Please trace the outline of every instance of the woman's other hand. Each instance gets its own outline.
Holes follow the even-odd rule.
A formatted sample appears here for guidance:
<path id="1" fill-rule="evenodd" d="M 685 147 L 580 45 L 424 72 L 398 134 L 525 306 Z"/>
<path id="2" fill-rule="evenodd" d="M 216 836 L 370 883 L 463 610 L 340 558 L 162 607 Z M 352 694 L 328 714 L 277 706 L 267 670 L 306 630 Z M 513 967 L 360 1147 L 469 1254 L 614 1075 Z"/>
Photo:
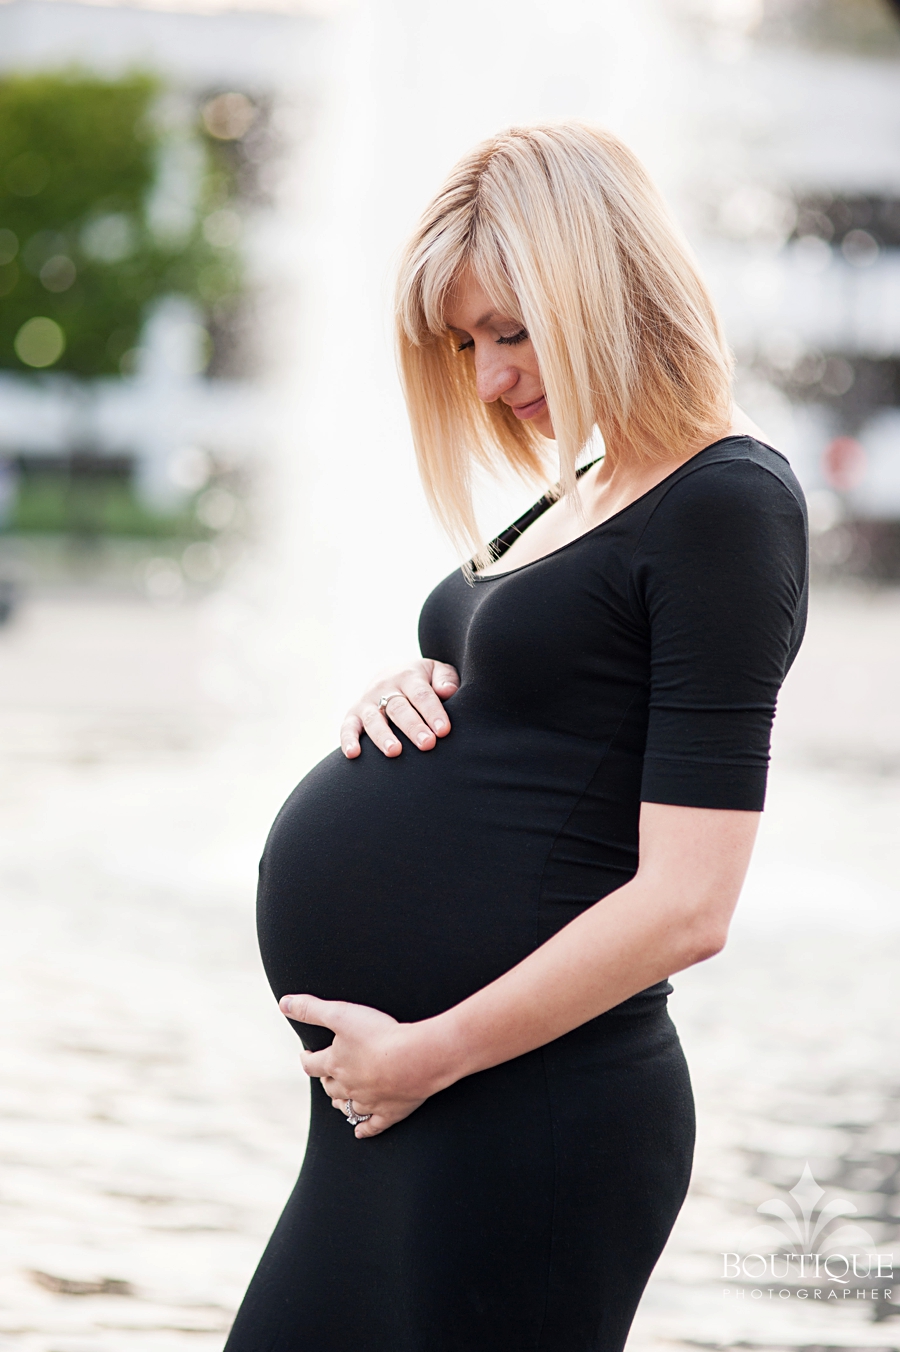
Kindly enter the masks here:
<path id="1" fill-rule="evenodd" d="M 360 756 L 360 736 L 365 732 L 385 756 L 396 757 L 402 752 L 402 744 L 392 731 L 391 722 L 404 733 L 422 752 L 432 749 L 438 738 L 446 736 L 450 730 L 450 721 L 442 703 L 456 693 L 461 682 L 454 666 L 430 659 L 420 659 L 400 672 L 380 678 L 347 713 L 341 728 L 341 747 L 344 755 L 351 759 Z M 379 709 L 380 699 L 393 695 L 385 709 Z"/>
<path id="2" fill-rule="evenodd" d="M 429 1030 L 429 1023 L 402 1024 L 389 1015 L 370 1007 L 343 1002 L 322 1000 L 310 995 L 287 995 L 279 1003 L 280 1010 L 291 1020 L 332 1029 L 335 1035 L 331 1046 L 320 1052 L 301 1052 L 303 1068 L 311 1078 L 319 1078 L 334 1107 L 344 1112 L 350 1099 L 355 1113 L 369 1118 L 354 1128 L 357 1139 L 378 1135 L 416 1110 L 431 1094 L 451 1083 L 454 1076 L 441 1076 L 438 1063 L 444 1059 L 439 1042 Z"/>

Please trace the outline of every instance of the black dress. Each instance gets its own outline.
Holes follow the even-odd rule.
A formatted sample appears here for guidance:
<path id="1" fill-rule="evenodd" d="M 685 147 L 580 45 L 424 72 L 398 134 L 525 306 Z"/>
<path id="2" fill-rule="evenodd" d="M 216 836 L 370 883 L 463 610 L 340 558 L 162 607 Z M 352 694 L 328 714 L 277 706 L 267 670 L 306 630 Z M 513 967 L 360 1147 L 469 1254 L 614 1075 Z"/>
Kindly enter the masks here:
<path id="1" fill-rule="evenodd" d="M 614 517 L 534 563 L 467 583 L 460 571 L 443 580 L 426 602 L 419 625 L 422 654 L 457 665 L 462 686 L 448 703 L 453 731 L 426 754 L 410 745 L 389 761 L 368 740 L 354 762 L 336 751 L 311 771 L 289 798 L 272 828 L 261 865 L 258 935 L 275 997 L 298 991 L 374 1006 L 406 1022 L 430 1017 L 462 1000 L 519 962 L 568 921 L 631 878 L 637 866 L 640 802 L 751 810 L 763 807 L 770 728 L 778 689 L 802 639 L 806 605 L 806 527 L 802 494 L 784 457 L 748 437 L 729 437 L 709 447 Z M 694 1127 L 690 1081 L 661 983 L 537 1051 L 461 1080 L 380 1136 L 360 1141 L 314 1080 L 308 1146 L 300 1177 L 241 1306 L 226 1352 L 617 1352 L 684 1198 L 690 1173 Z M 328 1030 L 295 1025 L 308 1049 L 329 1044 Z M 548 505 L 545 500 L 506 533 L 501 550 Z"/>

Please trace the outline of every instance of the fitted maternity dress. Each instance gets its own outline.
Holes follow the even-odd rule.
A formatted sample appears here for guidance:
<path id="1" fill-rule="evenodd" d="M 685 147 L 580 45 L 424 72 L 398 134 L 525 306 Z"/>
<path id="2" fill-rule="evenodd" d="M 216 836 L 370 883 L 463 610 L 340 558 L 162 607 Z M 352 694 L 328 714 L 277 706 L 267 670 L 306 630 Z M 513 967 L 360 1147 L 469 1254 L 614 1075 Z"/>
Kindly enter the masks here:
<path id="1" fill-rule="evenodd" d="M 628 881 L 637 869 L 640 801 L 756 812 L 763 807 L 771 725 L 778 689 L 803 637 L 808 549 L 802 494 L 785 458 L 754 439 L 731 436 L 708 447 L 615 516 L 534 563 L 470 581 L 456 571 L 428 597 L 419 623 L 422 653 L 458 667 L 462 686 L 448 702 L 453 731 L 425 755 L 406 742 L 402 756 L 389 760 L 367 739 L 357 760 L 331 753 L 294 790 L 272 828 L 261 864 L 258 935 L 275 997 L 299 991 L 376 1007 L 405 1022 L 433 1017 L 506 972 L 574 917 Z M 228 1352 L 617 1352 L 685 1195 L 695 1131 L 689 1078 L 661 982 L 548 1045 L 452 1085 L 382 1135 L 361 1141 L 313 1080 L 310 1134 L 302 1171 L 236 1318 Z M 549 503 L 545 498 L 500 538 L 501 553 Z M 329 1045 L 329 1030 L 295 1024 L 308 1049 Z"/>

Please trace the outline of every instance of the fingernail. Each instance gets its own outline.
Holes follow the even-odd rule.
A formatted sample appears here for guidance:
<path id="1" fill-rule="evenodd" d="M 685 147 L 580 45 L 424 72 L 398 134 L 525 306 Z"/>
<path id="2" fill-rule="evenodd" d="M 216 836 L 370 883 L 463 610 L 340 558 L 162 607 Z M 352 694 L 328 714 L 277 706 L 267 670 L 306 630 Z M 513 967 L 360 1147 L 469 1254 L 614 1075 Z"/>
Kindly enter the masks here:
<path id="1" fill-rule="evenodd" d="M 290 1014 L 292 1007 L 292 1002 L 291 997 L 285 996 L 280 1000 L 279 1005 L 280 1010 L 286 1014 Z"/>
<path id="2" fill-rule="evenodd" d="M 391 741 L 386 744 L 386 748 L 388 751 L 392 751 L 396 749 L 398 745 L 398 743 L 394 741 Z"/>
<path id="3" fill-rule="evenodd" d="M 445 720 L 441 719 L 436 719 L 434 726 L 436 731 L 443 730 L 447 726 Z"/>
<path id="4" fill-rule="evenodd" d="M 419 734 L 417 739 L 419 744 L 423 745 L 430 741 L 430 735 L 424 732 Z"/>

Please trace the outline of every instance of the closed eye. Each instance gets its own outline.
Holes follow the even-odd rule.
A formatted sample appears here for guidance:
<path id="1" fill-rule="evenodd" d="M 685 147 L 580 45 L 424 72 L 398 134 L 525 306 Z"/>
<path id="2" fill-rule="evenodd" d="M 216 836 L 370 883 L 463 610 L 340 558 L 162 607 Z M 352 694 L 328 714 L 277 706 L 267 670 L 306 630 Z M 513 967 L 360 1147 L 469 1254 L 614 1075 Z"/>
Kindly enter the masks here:
<path id="1" fill-rule="evenodd" d="M 503 345 L 516 345 L 526 340 L 529 335 L 524 328 L 517 333 L 508 337 L 497 337 L 497 343 Z"/>
<path id="2" fill-rule="evenodd" d="M 528 334 L 525 328 L 508 337 L 501 336 L 496 339 L 496 342 L 501 345 L 516 345 L 528 339 Z M 470 338 L 457 346 L 457 352 L 461 352 L 475 348 L 474 340 Z"/>

